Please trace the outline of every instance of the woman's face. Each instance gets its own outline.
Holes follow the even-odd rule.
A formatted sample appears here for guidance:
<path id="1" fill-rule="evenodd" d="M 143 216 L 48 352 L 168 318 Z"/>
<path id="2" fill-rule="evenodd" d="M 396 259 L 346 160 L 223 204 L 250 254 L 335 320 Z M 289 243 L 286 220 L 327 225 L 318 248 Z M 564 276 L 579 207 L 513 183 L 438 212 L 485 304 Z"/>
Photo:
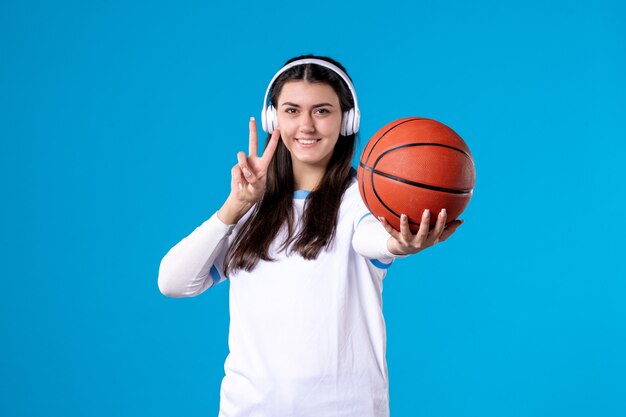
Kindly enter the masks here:
<path id="1" fill-rule="evenodd" d="M 338 96 L 330 85 L 323 83 L 311 83 L 301 80 L 286 82 L 282 87 L 278 100 L 277 112 L 278 122 L 283 143 L 290 152 L 294 170 L 311 167 L 326 168 L 331 157 L 341 129 L 342 114 Z"/>

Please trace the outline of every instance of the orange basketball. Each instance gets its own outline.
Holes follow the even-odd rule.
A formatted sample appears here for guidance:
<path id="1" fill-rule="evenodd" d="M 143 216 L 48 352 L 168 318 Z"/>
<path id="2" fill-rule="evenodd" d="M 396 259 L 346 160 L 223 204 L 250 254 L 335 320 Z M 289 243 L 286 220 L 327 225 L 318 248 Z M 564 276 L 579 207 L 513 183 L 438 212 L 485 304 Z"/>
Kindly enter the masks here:
<path id="1" fill-rule="evenodd" d="M 359 189 L 363 200 L 370 211 L 377 217 L 383 216 L 396 230 L 400 230 L 400 214 L 407 214 L 412 232 L 417 233 L 424 209 L 431 209 L 431 227 L 435 224 L 439 213 L 444 207 L 447 211 L 447 222 L 454 220 L 463 212 L 471 198 L 475 182 L 475 167 L 469 148 L 461 137 L 449 127 L 435 120 L 418 117 L 408 117 L 391 122 L 379 130 L 368 142 L 361 156 L 358 172 Z"/>

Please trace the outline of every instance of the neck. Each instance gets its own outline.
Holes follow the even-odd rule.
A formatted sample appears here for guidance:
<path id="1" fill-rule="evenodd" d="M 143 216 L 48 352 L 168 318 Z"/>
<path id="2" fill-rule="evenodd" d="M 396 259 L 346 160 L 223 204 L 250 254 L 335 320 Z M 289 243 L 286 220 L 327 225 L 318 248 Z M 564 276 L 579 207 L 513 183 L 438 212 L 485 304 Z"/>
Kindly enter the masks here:
<path id="1" fill-rule="evenodd" d="M 296 161 L 292 161 L 293 165 L 294 180 L 295 190 L 306 190 L 311 191 L 315 190 L 320 183 L 326 171 L 326 166 L 314 166 L 305 164 L 301 164 Z"/>

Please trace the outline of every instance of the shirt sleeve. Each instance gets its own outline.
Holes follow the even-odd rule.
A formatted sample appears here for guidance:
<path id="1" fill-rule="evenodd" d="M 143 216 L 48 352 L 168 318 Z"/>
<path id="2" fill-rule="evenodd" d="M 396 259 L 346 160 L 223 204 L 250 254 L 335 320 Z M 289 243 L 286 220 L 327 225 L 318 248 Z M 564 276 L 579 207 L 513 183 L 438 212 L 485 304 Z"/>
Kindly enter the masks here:
<path id="1" fill-rule="evenodd" d="M 355 183 L 349 191 L 349 197 L 352 202 L 352 206 L 354 222 L 353 224 L 354 230 L 352 245 L 356 252 L 370 261 L 376 267 L 382 269 L 388 268 L 396 258 L 406 257 L 406 255 L 397 255 L 390 252 L 387 247 L 387 242 L 391 236 L 385 229 L 378 219 L 371 213 L 363 201 L 358 190 L 358 185 Z"/>
<path id="2" fill-rule="evenodd" d="M 164 295 L 172 297 L 192 297 L 198 295 L 214 285 L 226 279 L 223 273 L 222 267 L 229 245 L 229 237 L 236 225 L 226 225 L 219 219 L 216 213 L 169 250 L 160 263 L 158 278 L 158 287 Z"/>
<path id="3" fill-rule="evenodd" d="M 387 247 L 387 242 L 390 237 L 389 233 L 385 230 L 381 223 L 370 213 L 366 213 L 356 223 L 352 244 L 355 251 L 362 256 L 371 260 L 374 265 L 385 268 L 389 266 L 395 258 L 407 257 L 405 255 L 397 255 L 390 252 Z"/>

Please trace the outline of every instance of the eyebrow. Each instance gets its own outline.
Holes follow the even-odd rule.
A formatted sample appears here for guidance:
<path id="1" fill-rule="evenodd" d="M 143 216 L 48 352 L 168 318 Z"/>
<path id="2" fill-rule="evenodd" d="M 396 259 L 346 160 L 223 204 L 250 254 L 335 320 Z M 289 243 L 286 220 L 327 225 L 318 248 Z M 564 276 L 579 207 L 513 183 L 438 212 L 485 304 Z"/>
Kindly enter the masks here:
<path id="1" fill-rule="evenodd" d="M 312 106 L 312 108 L 324 107 L 326 106 L 335 107 L 330 103 L 320 103 Z M 286 102 L 281 105 L 283 106 L 288 106 L 300 108 L 300 105 L 290 102 Z"/>

